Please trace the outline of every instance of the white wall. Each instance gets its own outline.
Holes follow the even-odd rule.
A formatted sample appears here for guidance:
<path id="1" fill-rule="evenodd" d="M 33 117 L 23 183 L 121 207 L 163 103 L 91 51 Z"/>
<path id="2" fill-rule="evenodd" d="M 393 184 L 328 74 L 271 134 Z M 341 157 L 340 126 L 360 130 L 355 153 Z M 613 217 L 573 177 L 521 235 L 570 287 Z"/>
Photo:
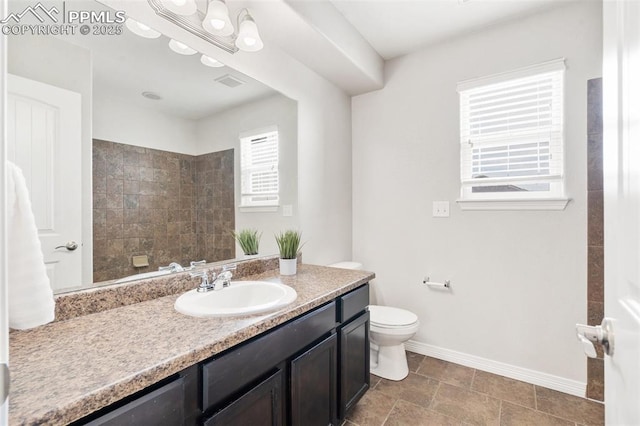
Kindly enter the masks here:
<path id="1" fill-rule="evenodd" d="M 20 35 L 18 36 L 8 36 L 7 62 L 8 72 L 17 75 L 72 91 L 81 94 L 81 106 L 82 120 L 79 124 L 81 128 L 82 150 L 81 156 L 82 160 L 82 203 L 83 265 L 82 278 L 83 282 L 92 282 L 92 261 L 93 257 L 92 242 L 92 170 L 91 166 L 92 150 L 92 124 L 91 120 L 92 108 L 92 63 L 90 51 L 52 37 Z"/>
<path id="2" fill-rule="evenodd" d="M 191 155 L 197 155 L 198 149 L 196 134 L 196 121 L 170 115 L 148 108 L 142 108 L 123 101 L 110 95 L 96 86 L 93 101 L 93 138 L 114 142 Z"/>
<path id="3" fill-rule="evenodd" d="M 601 5 L 597 2 L 583 2 L 485 29 L 465 37 L 448 41 L 387 63 L 385 89 L 353 98 L 353 257 L 378 274 L 372 288 L 379 302 L 408 309 L 418 314 L 422 326 L 413 340 L 446 353 L 460 352 L 465 359 L 489 359 L 491 364 L 504 363 L 517 369 L 529 369 L 542 378 L 545 373 L 561 380 L 559 387 L 582 386 L 586 380 L 586 359 L 575 336 L 574 323 L 586 321 L 586 240 L 587 218 L 586 181 L 586 80 L 601 76 Z M 459 135 L 457 82 L 558 58 L 566 57 L 566 183 L 572 202 L 562 212 L 508 211 L 461 211 L 455 202 L 459 195 Z M 451 279 L 451 292 L 432 291 L 421 283 L 426 274 L 436 281 Z M 432 201 L 450 200 L 450 218 L 432 218 Z"/>
<path id="4" fill-rule="evenodd" d="M 278 252 L 273 234 L 286 229 L 297 229 L 299 225 L 298 221 L 297 186 L 297 106 L 296 102 L 280 94 L 276 95 L 228 110 L 208 118 L 199 120 L 197 124 L 197 136 L 200 154 L 234 148 L 235 161 L 235 191 L 236 213 L 236 229 L 255 228 L 263 233 L 260 246 L 260 255 L 274 254 Z M 240 133 L 267 127 L 273 125 L 277 125 L 279 133 L 280 203 L 280 207 L 275 211 L 260 211 L 237 208 L 240 201 Z M 293 217 L 284 217 L 282 211 L 282 205 L 293 205 Z M 238 247 L 236 253 L 240 255 L 242 250 Z"/>
<path id="5" fill-rule="evenodd" d="M 265 48 L 259 52 L 248 54 L 241 52 L 235 55 L 231 55 L 158 17 L 144 2 L 133 2 L 125 0 L 100 0 L 116 10 L 125 10 L 128 15 L 175 39 L 179 40 L 207 55 L 218 59 L 237 70 L 271 87 L 298 102 L 298 200 L 299 228 L 303 233 L 306 244 L 303 251 L 305 262 L 321 264 L 326 264 L 350 258 L 352 253 L 351 152 L 351 109 L 350 98 L 338 88 L 265 39 Z M 272 18 L 277 23 L 279 10 L 278 5 L 271 2 L 252 2 L 249 6 L 257 20 L 267 21 Z"/>

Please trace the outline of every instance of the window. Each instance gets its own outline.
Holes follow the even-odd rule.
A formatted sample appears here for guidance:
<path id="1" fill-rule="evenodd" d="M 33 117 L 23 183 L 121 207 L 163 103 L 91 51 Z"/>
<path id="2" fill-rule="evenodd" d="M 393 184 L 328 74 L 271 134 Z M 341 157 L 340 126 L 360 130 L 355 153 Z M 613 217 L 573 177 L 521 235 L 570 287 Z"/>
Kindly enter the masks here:
<path id="1" fill-rule="evenodd" d="M 564 198 L 563 167 L 563 99 L 564 59 L 498 75 L 459 83 L 458 88 L 460 96 L 461 201 L 492 201 L 535 200 L 564 201 L 562 208 L 567 204 Z"/>
<path id="2" fill-rule="evenodd" d="M 278 131 L 276 126 L 240 135 L 241 149 L 241 207 L 277 206 L 279 202 L 279 181 L 278 158 Z"/>

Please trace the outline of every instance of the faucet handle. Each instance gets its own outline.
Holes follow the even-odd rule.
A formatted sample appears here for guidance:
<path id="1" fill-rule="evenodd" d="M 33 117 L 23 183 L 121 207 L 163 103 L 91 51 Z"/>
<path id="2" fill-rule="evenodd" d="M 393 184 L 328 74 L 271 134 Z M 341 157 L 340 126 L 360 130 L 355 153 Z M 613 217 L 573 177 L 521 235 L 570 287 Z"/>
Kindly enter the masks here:
<path id="1" fill-rule="evenodd" d="M 191 261 L 190 263 L 190 267 L 193 268 L 197 266 L 201 266 L 206 264 L 206 260 L 202 260 L 200 261 Z"/>
<path id="2" fill-rule="evenodd" d="M 237 264 L 235 263 L 230 263 L 232 264 L 227 264 L 223 265 L 221 273 L 222 272 L 232 271 L 237 269 Z"/>
<path id="3" fill-rule="evenodd" d="M 197 272 L 190 272 L 190 276 L 194 278 L 198 277 L 202 279 L 202 281 L 201 285 L 207 285 L 209 284 L 208 275 L 207 271 L 201 271 Z"/>

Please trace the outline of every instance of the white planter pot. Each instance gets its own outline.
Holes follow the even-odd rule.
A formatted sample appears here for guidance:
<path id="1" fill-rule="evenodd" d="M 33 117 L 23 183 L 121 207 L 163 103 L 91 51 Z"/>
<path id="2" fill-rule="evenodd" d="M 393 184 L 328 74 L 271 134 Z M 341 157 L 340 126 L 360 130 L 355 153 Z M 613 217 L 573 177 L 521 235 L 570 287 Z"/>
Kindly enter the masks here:
<path id="1" fill-rule="evenodd" d="M 280 275 L 294 275 L 296 274 L 297 266 L 297 259 L 284 259 L 280 258 L 279 261 Z"/>

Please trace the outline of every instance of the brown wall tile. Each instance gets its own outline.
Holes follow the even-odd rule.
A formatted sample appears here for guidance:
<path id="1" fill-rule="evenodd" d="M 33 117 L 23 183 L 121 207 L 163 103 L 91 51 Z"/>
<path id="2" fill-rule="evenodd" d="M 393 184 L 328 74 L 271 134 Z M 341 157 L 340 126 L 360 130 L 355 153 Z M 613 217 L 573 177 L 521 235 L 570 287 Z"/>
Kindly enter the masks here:
<path id="1" fill-rule="evenodd" d="M 229 231 L 235 227 L 233 167 L 233 149 L 197 157 L 98 140 L 93 140 L 94 270 L 94 281 L 103 281 L 152 270 L 175 261 L 187 266 L 190 261 L 204 259 L 211 262 L 235 257 L 235 244 Z M 145 254 L 149 257 L 149 268 L 132 268 L 131 256 Z M 207 206 L 208 210 L 195 210 L 200 205 Z"/>

